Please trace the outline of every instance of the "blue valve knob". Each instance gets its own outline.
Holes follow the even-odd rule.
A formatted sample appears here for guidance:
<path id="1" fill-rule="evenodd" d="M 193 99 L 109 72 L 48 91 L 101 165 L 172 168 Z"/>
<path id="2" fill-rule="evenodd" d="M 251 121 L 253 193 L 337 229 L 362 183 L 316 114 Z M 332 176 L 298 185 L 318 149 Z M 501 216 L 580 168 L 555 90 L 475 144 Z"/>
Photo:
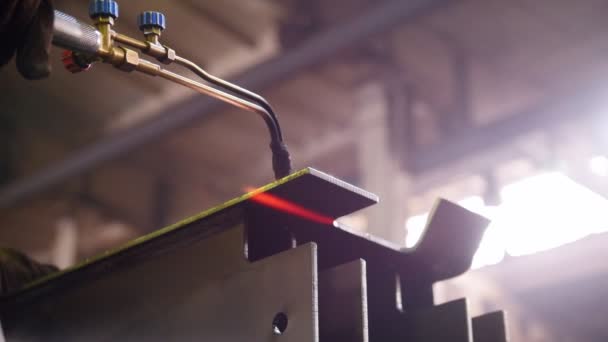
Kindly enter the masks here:
<path id="1" fill-rule="evenodd" d="M 99 16 L 109 16 L 115 19 L 119 17 L 119 7 L 116 1 L 112 0 L 91 0 L 89 7 L 89 14 L 92 19 Z"/>
<path id="2" fill-rule="evenodd" d="M 138 25 L 141 31 L 147 28 L 158 28 L 163 31 L 166 27 L 166 22 L 165 15 L 159 12 L 153 11 L 145 11 L 140 14 L 138 18 Z"/>

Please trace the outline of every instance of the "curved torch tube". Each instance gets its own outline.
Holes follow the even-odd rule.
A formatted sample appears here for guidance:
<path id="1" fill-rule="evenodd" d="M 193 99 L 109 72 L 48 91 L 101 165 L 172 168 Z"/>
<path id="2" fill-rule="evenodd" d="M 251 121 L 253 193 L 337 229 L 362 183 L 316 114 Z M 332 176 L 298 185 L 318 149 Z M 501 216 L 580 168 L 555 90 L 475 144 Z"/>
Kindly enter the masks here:
<path id="1" fill-rule="evenodd" d="M 110 30 L 101 30 L 103 34 L 95 28 L 59 11 L 55 11 L 54 36 L 53 44 L 84 53 L 93 60 L 99 58 L 124 70 L 135 70 L 163 78 L 187 87 L 196 91 L 213 97 L 235 106 L 258 114 L 263 118 L 270 133 L 271 139 L 270 147 L 273 154 L 273 170 L 277 179 L 287 176 L 291 171 L 291 160 L 286 146 L 283 142 L 280 126 L 274 112 L 269 104 L 263 97 L 208 73 L 194 63 L 173 53 L 174 60 L 177 64 L 187 68 L 206 81 L 233 93 L 227 93 L 220 90 L 166 70 L 154 63 L 139 58 L 135 52 L 131 51 L 135 56 L 125 49 L 112 46 L 112 40 L 139 49 L 143 53 L 159 58 L 158 54 L 154 55 L 150 51 L 169 51 L 169 48 L 132 38 Z M 102 41 L 106 41 L 110 45 L 104 45 Z"/>
<path id="2" fill-rule="evenodd" d="M 189 60 L 179 56 L 176 56 L 175 63 L 184 66 L 206 81 L 228 90 L 232 92 L 248 99 L 251 101 L 255 102 L 269 113 L 276 122 L 279 137 L 282 141 L 282 135 L 280 127 L 278 123 L 276 115 L 268 102 L 263 97 L 259 95 L 213 75 L 210 74 L 196 64 Z"/>
<path id="3" fill-rule="evenodd" d="M 261 116 L 264 120 L 271 134 L 272 141 L 281 141 L 281 137 L 279 135 L 279 130 L 274 121 L 270 113 L 264 108 L 258 105 L 242 99 L 236 96 L 223 92 L 212 87 L 192 80 L 188 78 L 162 68 L 161 67 L 156 75 L 163 78 L 187 87 L 198 92 L 208 95 L 235 106 L 255 113 Z"/>
<path id="4" fill-rule="evenodd" d="M 147 67 L 144 72 L 152 74 L 187 87 L 196 91 L 213 97 L 235 106 L 255 113 L 262 117 L 271 135 L 271 141 L 270 146 L 272 153 L 272 164 L 276 180 L 291 174 L 291 161 L 289 153 L 286 146 L 283 142 L 280 129 L 277 120 L 266 108 L 233 95 L 169 71 L 151 62 L 140 60 L 141 65 L 148 65 L 156 71 L 151 73 Z"/>
<path id="5" fill-rule="evenodd" d="M 282 139 L 282 132 L 275 113 L 270 104 L 262 96 L 215 76 L 209 73 L 195 63 L 187 59 L 180 56 L 175 56 L 174 62 L 190 70 L 204 80 L 215 85 L 254 102 L 265 109 L 272 117 L 277 127 L 279 139 Z M 149 42 L 142 41 L 120 34 L 116 34 L 114 38 L 119 42 L 130 46 L 139 49 L 142 53 L 149 54 Z"/>

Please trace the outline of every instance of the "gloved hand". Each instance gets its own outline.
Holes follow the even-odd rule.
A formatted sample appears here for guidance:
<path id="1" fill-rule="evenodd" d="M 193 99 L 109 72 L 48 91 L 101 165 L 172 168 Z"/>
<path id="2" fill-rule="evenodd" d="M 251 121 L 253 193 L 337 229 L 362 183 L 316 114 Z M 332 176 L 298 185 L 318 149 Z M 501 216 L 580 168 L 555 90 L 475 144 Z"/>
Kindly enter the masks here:
<path id="1" fill-rule="evenodd" d="M 48 274 L 58 271 L 56 267 L 50 265 L 40 264 L 30 259 L 21 253 L 11 249 L 5 248 L 0 248 L 0 295 L 2 295 L 21 288 L 25 285 Z"/>
<path id="2" fill-rule="evenodd" d="M 54 14 L 51 0 L 0 0 L 0 66 L 7 64 L 16 53 L 16 63 L 18 71 L 27 79 L 39 79 L 47 77 L 50 72 L 49 56 L 52 39 Z"/>

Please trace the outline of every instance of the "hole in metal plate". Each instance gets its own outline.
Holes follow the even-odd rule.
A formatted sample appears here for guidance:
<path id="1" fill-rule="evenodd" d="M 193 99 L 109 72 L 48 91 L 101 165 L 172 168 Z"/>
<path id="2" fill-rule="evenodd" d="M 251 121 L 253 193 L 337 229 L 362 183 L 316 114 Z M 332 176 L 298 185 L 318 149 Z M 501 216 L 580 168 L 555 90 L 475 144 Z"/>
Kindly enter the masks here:
<path id="1" fill-rule="evenodd" d="M 282 335 L 285 331 L 287 329 L 288 323 L 288 318 L 286 314 L 282 312 L 278 312 L 274 317 L 272 322 L 273 334 L 278 335 Z"/>

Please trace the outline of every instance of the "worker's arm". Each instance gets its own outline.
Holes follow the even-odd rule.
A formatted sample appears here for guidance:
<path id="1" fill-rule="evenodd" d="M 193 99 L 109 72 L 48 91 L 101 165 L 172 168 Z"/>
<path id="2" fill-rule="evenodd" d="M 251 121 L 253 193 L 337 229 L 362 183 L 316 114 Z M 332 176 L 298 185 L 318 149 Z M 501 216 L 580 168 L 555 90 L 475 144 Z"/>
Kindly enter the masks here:
<path id="1" fill-rule="evenodd" d="M 16 54 L 16 63 L 18 71 L 27 79 L 39 79 L 47 77 L 50 72 L 49 56 L 52 39 L 54 14 L 51 0 L 0 0 L 0 66 L 5 66 Z"/>
<path id="2" fill-rule="evenodd" d="M 58 270 L 56 267 L 36 262 L 19 252 L 12 249 L 4 248 L 0 248 L 0 295 L 5 294 L 20 289 L 25 285 L 48 274 L 52 273 Z"/>

